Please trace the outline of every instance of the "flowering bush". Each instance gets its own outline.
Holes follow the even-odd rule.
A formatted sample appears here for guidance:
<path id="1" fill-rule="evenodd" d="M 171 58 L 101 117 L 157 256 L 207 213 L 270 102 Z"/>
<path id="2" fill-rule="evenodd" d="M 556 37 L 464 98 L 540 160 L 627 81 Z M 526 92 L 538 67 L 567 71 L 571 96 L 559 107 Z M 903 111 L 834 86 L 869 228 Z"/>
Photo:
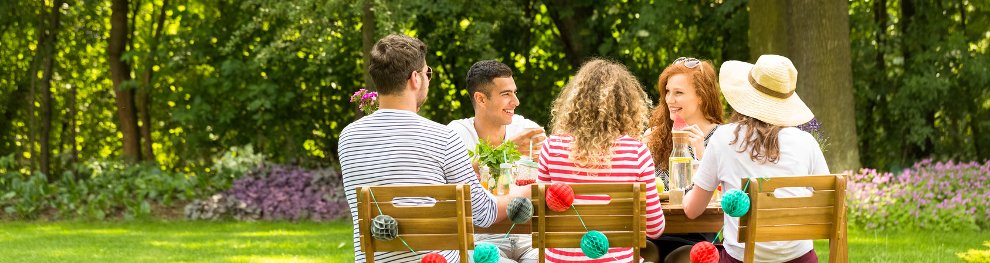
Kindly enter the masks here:
<path id="1" fill-rule="evenodd" d="M 343 189 L 339 173 L 332 169 L 308 170 L 297 167 L 273 165 L 268 165 L 254 170 L 234 181 L 230 189 L 205 200 L 197 200 L 186 207 L 186 217 L 190 219 L 213 219 L 232 218 L 238 220 L 303 220 L 307 219 L 315 221 L 337 219 L 347 215 L 349 211 L 343 195 Z"/>
<path id="2" fill-rule="evenodd" d="M 350 102 L 356 102 L 358 103 L 357 107 L 364 112 L 365 115 L 369 115 L 378 109 L 379 105 L 377 100 L 378 94 L 377 92 L 369 91 L 365 89 L 360 89 L 350 97 Z"/>
<path id="3" fill-rule="evenodd" d="M 990 229 L 990 165 L 990 161 L 983 163 L 972 162 L 968 163 L 938 162 L 923 160 L 898 174 L 877 171 L 872 169 L 864 169 L 849 178 L 847 197 L 850 222 L 871 229 L 916 229 L 939 230 L 967 230 Z"/>
<path id="4" fill-rule="evenodd" d="M 818 118 L 814 118 L 807 123 L 796 126 L 796 128 L 800 129 L 813 135 L 816 140 L 819 144 L 820 148 L 823 153 L 827 151 L 827 147 L 829 144 L 828 138 L 822 129 L 821 124 L 817 119 Z"/>

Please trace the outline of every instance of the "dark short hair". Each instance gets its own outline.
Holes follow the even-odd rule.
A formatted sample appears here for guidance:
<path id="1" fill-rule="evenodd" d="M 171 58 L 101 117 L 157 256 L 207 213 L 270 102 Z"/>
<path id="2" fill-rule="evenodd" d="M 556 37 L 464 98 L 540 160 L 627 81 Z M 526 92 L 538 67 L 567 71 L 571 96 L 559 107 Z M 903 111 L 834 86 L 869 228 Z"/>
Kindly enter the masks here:
<path id="1" fill-rule="evenodd" d="M 381 39 L 375 44 L 370 53 L 370 61 L 368 61 L 368 70 L 379 94 L 384 95 L 394 95 L 402 92 L 408 79 L 409 73 L 420 70 L 424 66 L 427 52 L 427 46 L 421 41 L 415 38 L 403 35 L 391 34 Z"/>
<path id="2" fill-rule="evenodd" d="M 481 92 L 490 97 L 491 88 L 494 84 L 493 80 L 496 78 L 512 76 L 512 70 L 506 65 L 495 60 L 483 60 L 473 64 L 469 70 L 466 77 L 468 92 L 474 103 L 474 92 Z"/>

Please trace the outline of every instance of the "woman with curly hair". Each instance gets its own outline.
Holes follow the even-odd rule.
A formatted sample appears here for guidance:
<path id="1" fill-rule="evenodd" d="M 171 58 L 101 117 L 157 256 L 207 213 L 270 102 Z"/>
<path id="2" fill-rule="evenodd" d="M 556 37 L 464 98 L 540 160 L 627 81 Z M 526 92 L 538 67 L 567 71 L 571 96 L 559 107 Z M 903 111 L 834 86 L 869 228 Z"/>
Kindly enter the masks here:
<path id="1" fill-rule="evenodd" d="M 594 59 L 583 65 L 554 101 L 552 109 L 552 134 L 544 143 L 539 159 L 539 181 L 545 183 L 562 182 L 569 183 L 596 182 L 645 182 L 647 190 L 646 233 L 649 238 L 658 238 L 663 231 L 665 223 L 656 186 L 653 158 L 645 145 L 633 137 L 641 135 L 647 124 L 650 102 L 640 83 L 623 65 L 606 60 Z M 583 255 L 579 249 L 547 249 L 547 262 L 582 262 L 595 260 Z M 600 260 L 626 262 L 641 261 L 633 258 L 632 248 L 611 248 Z M 575 196 L 575 203 L 594 203 L 596 198 L 592 196 Z"/>

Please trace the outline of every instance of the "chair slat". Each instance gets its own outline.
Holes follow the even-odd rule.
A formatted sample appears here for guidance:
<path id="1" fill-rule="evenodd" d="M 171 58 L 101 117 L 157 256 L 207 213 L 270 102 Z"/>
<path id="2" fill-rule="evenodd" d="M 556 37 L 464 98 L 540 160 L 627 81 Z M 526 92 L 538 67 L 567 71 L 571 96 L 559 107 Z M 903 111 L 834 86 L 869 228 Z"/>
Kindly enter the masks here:
<path id="1" fill-rule="evenodd" d="M 450 188 L 457 185 L 391 185 L 389 186 L 374 186 L 372 192 L 374 199 L 380 202 L 388 202 L 397 197 L 430 197 L 440 201 L 446 200 L 451 201 L 456 200 L 456 192 Z"/>
<path id="2" fill-rule="evenodd" d="M 624 199 L 612 200 L 607 204 L 575 204 L 573 209 L 577 209 L 580 212 L 582 216 L 587 215 L 612 215 L 623 214 L 628 215 L 633 208 L 636 202 L 630 198 Z M 563 212 L 558 212 L 550 210 L 547 210 L 547 216 L 568 216 L 576 214 L 571 208 Z M 640 200 L 640 209 L 645 210 L 645 200 Z"/>
<path id="3" fill-rule="evenodd" d="M 423 206 L 419 207 L 400 206 L 396 206 L 389 202 L 379 202 L 377 208 L 375 203 L 371 203 L 371 209 L 372 217 L 379 215 L 379 206 L 384 214 L 397 218 L 431 218 L 436 217 L 439 215 L 447 215 L 451 217 L 456 216 L 457 208 L 458 205 L 456 201 L 442 201 L 434 204 L 430 207 Z"/>
<path id="4" fill-rule="evenodd" d="M 634 231 L 634 217 L 630 215 L 594 216 L 584 215 L 582 212 L 582 217 L 570 216 L 547 217 L 547 232 L 577 232 L 585 230 L 580 219 L 583 219 L 585 224 L 592 230 L 605 231 Z M 639 226 L 645 229 L 645 219 L 639 222 Z"/>
<path id="5" fill-rule="evenodd" d="M 614 194 L 616 198 L 632 198 L 632 188 L 631 183 L 571 183 L 570 186 L 577 194 L 587 194 L 591 195 L 596 194 Z"/>
<path id="6" fill-rule="evenodd" d="M 756 188 L 761 192 L 773 192 L 775 189 L 785 187 L 811 187 L 817 190 L 834 190 L 836 177 L 835 175 L 812 175 L 810 176 L 781 176 L 773 177 L 768 180 L 760 180 L 759 184 L 753 184 L 750 186 L 760 186 Z"/>
<path id="7" fill-rule="evenodd" d="M 761 198 L 761 200 L 759 208 L 790 208 L 813 207 L 829 207 L 834 205 L 835 201 L 835 192 L 833 191 L 821 190 L 823 191 L 814 191 L 811 196 L 807 197 L 779 198 L 774 196 L 772 192 L 762 193 L 758 194 L 758 198 Z"/>
<path id="8" fill-rule="evenodd" d="M 552 233 L 546 233 L 546 248 L 580 248 L 580 240 L 586 232 L 554 232 Z M 602 232 L 608 239 L 609 243 L 609 247 L 632 247 L 638 245 L 638 241 L 633 240 L 631 236 L 626 232 Z M 534 234 L 534 240 L 539 237 Z M 641 237 L 645 240 L 645 235 Z"/>
<path id="9" fill-rule="evenodd" d="M 458 218 L 454 217 L 447 218 L 395 218 L 399 226 L 399 234 L 435 234 L 456 233 L 458 230 Z M 364 224 L 364 220 L 359 218 L 359 224 Z M 469 217 L 465 219 L 470 222 L 471 218 Z"/>
<path id="10" fill-rule="evenodd" d="M 793 208 L 771 209 L 762 209 L 758 217 L 758 226 L 789 225 L 820 224 L 828 224 L 834 221 L 834 207 L 808 207 L 806 208 Z M 748 217 L 740 220 L 740 225 L 748 224 Z"/>
<path id="11" fill-rule="evenodd" d="M 428 250 L 457 250 L 458 245 L 458 236 L 455 232 L 450 234 L 433 234 L 411 235 L 398 235 L 403 239 L 414 249 L 417 251 Z M 377 251 L 410 251 L 398 238 L 388 241 L 375 240 L 369 236 L 368 238 L 372 240 Z"/>
<path id="12" fill-rule="evenodd" d="M 829 239 L 833 228 L 833 224 L 824 224 L 820 225 L 793 225 L 771 226 L 762 226 L 756 227 L 756 237 L 755 242 L 779 241 L 802 240 Z M 750 234 L 742 231 L 750 228 L 741 226 L 740 230 L 739 240 L 745 240 Z"/>

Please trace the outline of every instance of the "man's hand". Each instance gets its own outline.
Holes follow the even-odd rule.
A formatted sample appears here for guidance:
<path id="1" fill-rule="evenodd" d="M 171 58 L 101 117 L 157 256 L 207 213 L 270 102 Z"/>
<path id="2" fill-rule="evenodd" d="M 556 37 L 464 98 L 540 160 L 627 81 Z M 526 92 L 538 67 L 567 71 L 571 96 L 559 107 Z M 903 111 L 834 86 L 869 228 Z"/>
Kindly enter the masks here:
<path id="1" fill-rule="evenodd" d="M 544 129 L 534 128 L 532 129 L 527 129 L 511 138 L 510 139 L 514 144 L 516 148 L 522 155 L 527 156 L 533 157 L 530 149 L 531 145 L 535 151 L 539 151 L 540 148 L 546 137 Z"/>

